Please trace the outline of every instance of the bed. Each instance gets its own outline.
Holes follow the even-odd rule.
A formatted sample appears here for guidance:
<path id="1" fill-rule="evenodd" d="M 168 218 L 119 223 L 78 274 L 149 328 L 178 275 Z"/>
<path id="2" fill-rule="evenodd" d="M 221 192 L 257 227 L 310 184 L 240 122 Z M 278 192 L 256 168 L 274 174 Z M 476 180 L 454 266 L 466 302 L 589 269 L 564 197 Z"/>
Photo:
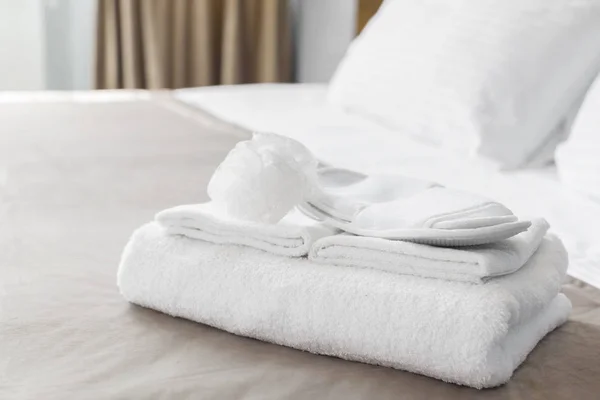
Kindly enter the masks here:
<path id="1" fill-rule="evenodd" d="M 596 398 L 600 388 L 600 291 L 592 286 L 600 286 L 600 253 L 590 220 L 600 220 L 600 204 L 562 188 L 551 168 L 509 173 L 497 171 L 482 161 L 455 158 L 362 119 L 344 114 L 326 104 L 323 85 L 253 85 L 153 93 L 138 91 L 84 93 L 0 94 L 0 399 L 341 399 L 385 398 L 508 399 Z M 325 162 L 364 171 L 399 171 L 486 194 L 508 204 L 516 213 L 545 215 L 565 241 L 571 254 L 570 280 L 563 289 L 575 304 L 571 320 L 541 342 L 505 387 L 484 391 L 456 386 L 406 372 L 318 356 L 225 333 L 212 328 L 130 305 L 121 298 L 114 280 L 121 251 L 133 229 L 152 218 L 156 211 L 174 205 L 205 200 L 205 187 L 214 168 L 236 142 L 248 137 L 252 129 L 277 131 L 302 141 Z"/>
<path id="2" fill-rule="evenodd" d="M 600 242 L 591 221 L 600 221 L 600 203 L 563 187 L 558 180 L 554 166 L 504 172 L 482 159 L 470 159 L 449 153 L 353 114 L 348 114 L 326 101 L 326 85 L 312 84 L 258 84 L 176 90 L 174 97 L 189 105 L 205 111 L 220 119 L 250 130 L 272 131 L 286 135 L 303 142 L 323 161 L 333 165 L 365 172 L 391 172 L 429 179 L 454 187 L 486 195 L 506 204 L 517 214 L 523 216 L 541 215 L 548 219 L 553 229 L 564 241 L 570 253 L 570 275 L 600 288 Z"/>

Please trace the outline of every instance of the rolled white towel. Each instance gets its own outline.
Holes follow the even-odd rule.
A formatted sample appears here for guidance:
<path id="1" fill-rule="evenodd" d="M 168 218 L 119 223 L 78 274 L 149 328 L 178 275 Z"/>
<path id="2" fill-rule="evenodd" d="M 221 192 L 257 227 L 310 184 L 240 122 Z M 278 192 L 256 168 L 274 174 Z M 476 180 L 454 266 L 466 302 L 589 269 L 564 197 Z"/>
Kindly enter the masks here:
<path id="1" fill-rule="evenodd" d="M 174 235 L 181 235 L 194 239 L 198 239 L 217 244 L 230 244 L 248 246 L 279 255 L 294 257 L 306 256 L 314 242 L 322 237 L 335 234 L 337 230 L 310 219 L 297 212 L 291 212 L 276 224 L 246 221 L 233 218 L 222 209 L 213 203 L 208 203 L 178 206 L 159 212 L 154 219 L 166 228 L 166 233 Z"/>
<path id="2" fill-rule="evenodd" d="M 305 146 L 295 140 L 276 134 L 259 132 L 255 132 L 251 140 L 239 142 L 229 153 L 215 171 L 208 185 L 207 192 L 212 201 L 230 215 L 241 220 L 268 223 L 277 223 L 295 206 L 299 203 L 308 191 L 317 169 L 317 161 Z"/>
<path id="3" fill-rule="evenodd" d="M 534 219 L 530 229 L 511 238 L 489 244 L 457 248 L 446 248 L 402 241 L 342 234 L 323 237 L 315 242 L 309 254 L 311 260 L 318 263 L 353 267 L 370 268 L 394 273 L 476 283 L 480 284 L 494 277 L 511 273 L 521 268 L 538 248 L 549 227 L 545 219 Z"/>
<path id="4" fill-rule="evenodd" d="M 313 263 L 303 258 L 284 258 L 243 246 L 221 246 L 181 237 L 167 235 L 159 224 L 151 223 L 136 231 L 124 251 L 118 274 L 118 283 L 121 293 L 128 301 L 172 315 L 207 324 L 230 332 L 316 353 L 402 369 L 477 388 L 496 386 L 505 382 L 542 337 L 567 319 L 570 309 L 569 300 L 558 294 L 567 267 L 567 255 L 559 239 L 548 235 L 526 265 L 515 273 L 491 280 L 483 286 L 384 273 L 370 269 L 354 269 Z"/>

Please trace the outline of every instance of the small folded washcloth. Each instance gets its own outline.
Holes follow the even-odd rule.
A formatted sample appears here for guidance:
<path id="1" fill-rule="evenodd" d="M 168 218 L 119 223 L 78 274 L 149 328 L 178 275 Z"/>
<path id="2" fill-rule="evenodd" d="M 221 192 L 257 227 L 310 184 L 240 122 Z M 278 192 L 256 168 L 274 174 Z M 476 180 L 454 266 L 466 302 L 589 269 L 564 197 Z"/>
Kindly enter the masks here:
<path id="1" fill-rule="evenodd" d="M 152 222 L 136 231 L 124 251 L 118 274 L 118 283 L 121 293 L 128 301 L 172 315 L 207 324 L 230 332 L 316 353 L 402 369 L 477 388 L 497 386 L 505 382 L 542 337 L 565 321 L 570 313 L 570 301 L 558 293 L 567 268 L 567 255 L 559 239 L 551 235 L 546 236 L 527 264 L 515 273 L 493 279 L 482 285 L 383 273 L 377 270 L 316 264 L 304 258 L 281 257 L 244 246 L 219 245 L 167 234 L 162 226 Z"/>
<path id="2" fill-rule="evenodd" d="M 483 283 L 490 278 L 511 273 L 521 268 L 538 248 L 549 227 L 548 223 L 543 219 L 534 219 L 529 230 L 511 238 L 490 244 L 458 248 L 445 248 L 401 241 L 366 237 L 343 234 L 324 237 L 315 242 L 309 254 L 310 259 L 318 263 L 354 267 L 372 268 L 394 273 L 476 283 Z"/>
<path id="3" fill-rule="evenodd" d="M 313 243 L 318 239 L 326 236 L 335 234 L 338 230 L 323 225 L 296 212 L 291 212 L 276 224 L 272 224 L 239 220 L 228 216 L 227 212 L 216 206 L 214 202 L 209 203 L 179 206 L 161 211 L 156 215 L 155 220 L 165 227 L 168 234 L 181 235 L 194 239 L 198 239 L 217 244 L 232 244 L 248 246 L 279 255 L 294 257 L 298 257 L 307 255 Z"/>
<path id="4" fill-rule="evenodd" d="M 319 169 L 316 180 L 302 203 L 298 205 L 299 210 L 311 217 L 350 233 L 361 236 L 405 240 L 421 243 L 448 246 L 460 246 L 490 243 L 511 237 L 526 230 L 530 225 L 530 221 L 521 221 L 507 208 L 499 203 L 477 195 L 441 186 L 432 182 L 415 179 L 398 175 L 367 175 L 344 169 L 327 167 Z"/>

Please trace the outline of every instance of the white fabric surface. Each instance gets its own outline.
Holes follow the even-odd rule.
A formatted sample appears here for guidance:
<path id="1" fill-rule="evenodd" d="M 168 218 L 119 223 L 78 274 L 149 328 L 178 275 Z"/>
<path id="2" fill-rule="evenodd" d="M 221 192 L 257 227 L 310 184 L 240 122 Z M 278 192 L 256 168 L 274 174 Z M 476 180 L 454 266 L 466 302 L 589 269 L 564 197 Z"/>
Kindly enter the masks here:
<path id="1" fill-rule="evenodd" d="M 588 92 L 575 120 L 570 138 L 556 150 L 556 163 L 559 176 L 564 184 L 580 192 L 600 201 L 600 75 Z"/>
<path id="2" fill-rule="evenodd" d="M 207 188 L 207 192 L 213 203 L 223 208 L 228 214 L 241 220 L 268 223 L 277 223 L 306 196 L 315 180 L 318 162 L 308 149 L 299 142 L 282 135 L 255 131 L 251 139 L 239 142 L 218 166 L 212 176 Z"/>
<path id="3" fill-rule="evenodd" d="M 348 170 L 332 167 L 319 169 L 316 182 L 303 203 L 297 207 L 307 215 L 320 220 L 327 224 L 356 235 L 389 239 L 408 240 L 414 242 L 444 246 L 463 246 L 490 243 L 511 237 L 527 229 L 530 225 L 530 221 L 517 221 L 517 217 L 503 205 L 479 195 L 441 186 L 430 181 L 409 178 L 399 174 L 367 175 Z"/>
<path id="4" fill-rule="evenodd" d="M 329 228 L 296 212 L 289 213 L 278 224 L 268 224 L 244 221 L 233 219 L 212 203 L 202 203 L 204 204 L 182 205 L 167 209 L 158 213 L 155 218 L 166 230 L 167 234 L 180 235 L 217 244 L 236 244 L 252 247 L 283 256 L 298 257 L 307 255 L 312 245 L 317 239 L 336 233 L 337 229 Z"/>
<path id="5" fill-rule="evenodd" d="M 479 154 L 495 160 L 505 167 L 515 167 L 527 164 L 552 141 L 557 144 L 552 136 L 600 69 L 600 3 L 596 0 L 388 0 L 351 45 L 331 81 L 330 99 L 348 110 L 368 116 L 408 134 L 465 154 Z"/>
<path id="6" fill-rule="evenodd" d="M 451 187 L 481 194 L 504 204 L 517 215 L 542 216 L 551 224 L 551 231 L 559 235 L 569 252 L 569 275 L 600 288 L 600 251 L 596 221 L 600 221 L 600 203 L 567 188 L 559 182 L 554 167 L 505 172 L 499 170 L 484 159 L 468 159 L 427 145 L 358 116 L 347 114 L 326 102 L 327 87 L 323 85 L 293 84 L 261 84 L 187 89 L 176 91 L 174 96 L 190 105 L 199 107 L 219 118 L 251 130 L 271 131 L 287 135 L 302 142 L 321 160 L 336 166 L 368 173 L 395 173 L 438 182 Z"/>
<path id="7" fill-rule="evenodd" d="M 421 243 L 451 246 L 461 246 L 490 243 L 514 236 L 531 226 L 529 221 L 517 221 L 517 217 L 503 205 L 481 196 L 400 175 L 367 175 L 340 168 L 317 168 L 318 162 L 312 153 L 298 141 L 285 136 L 272 133 L 254 132 L 252 139 L 238 143 L 216 169 L 208 185 L 207 192 L 212 201 L 210 212 L 218 212 L 224 219 L 275 224 L 296 206 L 308 216 L 325 224 L 357 235 L 382 238 L 408 240 Z"/>
<path id="8" fill-rule="evenodd" d="M 538 248 L 549 227 L 544 219 L 536 219 L 527 231 L 508 239 L 495 243 L 464 248 L 448 248 L 398 241 L 348 235 L 337 235 L 324 237 L 314 242 L 308 258 L 317 263 L 354 267 L 370 268 L 395 273 L 477 283 L 482 283 L 493 277 L 511 273 L 521 268 Z"/>
<path id="9" fill-rule="evenodd" d="M 235 333 L 317 353 L 408 370 L 448 381 L 480 388 L 503 384 L 542 337 L 567 319 L 571 305 L 566 296 L 557 297 L 567 264 L 566 252 L 557 238 L 547 237 L 529 263 L 517 272 L 481 285 L 389 274 L 378 271 L 313 264 L 305 259 L 280 257 L 247 247 L 217 245 L 166 234 L 160 225 L 153 222 L 136 231 L 126 247 L 119 269 L 118 284 L 122 294 L 128 301 Z"/>
<path id="10" fill-rule="evenodd" d="M 373 228 L 362 228 L 360 224 L 355 221 L 349 223 L 333 218 L 305 201 L 296 208 L 311 218 L 321 221 L 325 224 L 355 235 L 373 238 L 381 238 L 389 240 L 405 240 L 411 242 L 438 246 L 453 247 L 470 246 L 498 242 L 514 236 L 528 229 L 532 223 L 528 220 L 518 221 L 504 221 L 503 218 L 514 218 L 510 216 L 493 218 L 482 218 L 481 223 L 476 217 L 472 220 L 456 220 L 463 224 L 465 228 L 393 228 L 385 229 L 385 222 Z M 388 207 L 383 207 L 377 211 L 382 221 L 385 221 L 384 216 L 386 212 L 392 216 L 395 212 L 396 218 L 389 218 L 392 220 L 397 218 L 399 214 L 394 204 L 389 202 Z M 470 221 L 484 224 L 483 226 L 473 227 L 467 227 Z M 403 207 L 407 203 L 398 202 L 398 207 Z M 456 221 L 446 221 L 453 225 Z M 368 218 L 369 222 L 377 220 Z"/>
<path id="11" fill-rule="evenodd" d="M 434 184 L 429 181 L 420 181 L 400 175 L 365 175 L 344 169 L 327 168 L 319 171 L 319 183 L 314 194 L 307 199 L 311 204 L 339 220 L 347 222 L 355 221 L 361 228 L 372 229 L 416 228 L 463 229 L 491 225 L 493 217 L 511 217 L 510 222 L 516 220 L 512 212 L 500 204 L 482 196 L 455 190 Z M 355 181 L 347 182 L 352 176 Z"/>

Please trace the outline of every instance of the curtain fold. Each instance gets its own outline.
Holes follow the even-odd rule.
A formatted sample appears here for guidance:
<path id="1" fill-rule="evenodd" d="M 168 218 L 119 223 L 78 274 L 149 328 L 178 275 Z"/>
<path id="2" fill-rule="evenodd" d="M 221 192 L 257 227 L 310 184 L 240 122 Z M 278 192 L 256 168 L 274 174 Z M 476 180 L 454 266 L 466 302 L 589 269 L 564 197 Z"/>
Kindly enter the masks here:
<path id="1" fill-rule="evenodd" d="M 96 87 L 100 89 L 133 88 L 156 89 L 259 82 L 282 82 L 291 80 L 291 58 L 292 48 L 288 4 L 288 0 L 99 0 L 98 25 L 96 47 Z"/>

